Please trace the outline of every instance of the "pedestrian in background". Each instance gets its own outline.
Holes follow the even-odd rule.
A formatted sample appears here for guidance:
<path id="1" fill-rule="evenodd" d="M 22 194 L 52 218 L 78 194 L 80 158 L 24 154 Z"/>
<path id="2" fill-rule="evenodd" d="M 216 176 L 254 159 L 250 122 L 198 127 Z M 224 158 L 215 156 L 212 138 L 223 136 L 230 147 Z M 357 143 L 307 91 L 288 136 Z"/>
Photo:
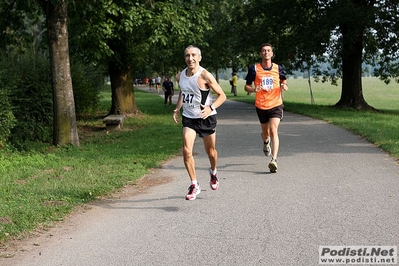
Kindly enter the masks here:
<path id="1" fill-rule="evenodd" d="M 155 80 L 156 89 L 159 94 L 161 84 L 161 80 L 162 80 L 160 76 L 158 75 Z"/>
<path id="2" fill-rule="evenodd" d="M 231 91 L 235 97 L 236 95 L 237 97 L 237 84 L 238 80 L 237 73 L 234 71 L 232 74 L 232 79 L 230 80 L 231 82 L 231 87 L 232 87 Z"/>
<path id="3" fill-rule="evenodd" d="M 167 102 L 169 101 L 169 106 L 173 105 L 172 104 L 172 97 L 174 94 L 174 85 L 172 81 L 170 80 L 170 76 L 166 76 L 166 78 L 164 82 L 162 84 L 162 88 L 164 92 L 164 105 L 167 106 Z"/>

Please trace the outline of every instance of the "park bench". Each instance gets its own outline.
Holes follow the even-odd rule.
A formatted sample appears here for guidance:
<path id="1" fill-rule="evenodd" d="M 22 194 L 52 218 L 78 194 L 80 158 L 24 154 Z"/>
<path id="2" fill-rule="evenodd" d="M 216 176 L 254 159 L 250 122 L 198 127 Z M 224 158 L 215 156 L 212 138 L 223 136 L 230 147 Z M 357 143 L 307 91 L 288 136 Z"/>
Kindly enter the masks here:
<path id="1" fill-rule="evenodd" d="M 106 128 L 108 131 L 115 130 L 119 130 L 123 124 L 125 117 L 124 115 L 109 115 L 103 119 L 103 123 L 106 124 Z"/>

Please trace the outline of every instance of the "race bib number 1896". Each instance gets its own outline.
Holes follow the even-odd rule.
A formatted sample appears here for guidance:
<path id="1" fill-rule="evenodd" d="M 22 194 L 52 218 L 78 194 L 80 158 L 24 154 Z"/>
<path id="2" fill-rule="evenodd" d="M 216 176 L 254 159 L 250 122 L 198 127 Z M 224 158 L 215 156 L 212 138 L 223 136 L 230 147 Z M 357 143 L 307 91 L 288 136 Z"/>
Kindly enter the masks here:
<path id="1" fill-rule="evenodd" d="M 264 90 L 269 91 L 271 91 L 273 88 L 273 77 L 263 77 L 262 80 L 261 88 Z"/>

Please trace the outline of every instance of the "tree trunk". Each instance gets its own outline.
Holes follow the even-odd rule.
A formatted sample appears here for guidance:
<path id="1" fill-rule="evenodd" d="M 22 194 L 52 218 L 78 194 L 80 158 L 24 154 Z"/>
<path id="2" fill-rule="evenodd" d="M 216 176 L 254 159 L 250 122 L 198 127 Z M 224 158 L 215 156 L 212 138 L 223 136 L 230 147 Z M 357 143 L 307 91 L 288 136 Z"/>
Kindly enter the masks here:
<path id="1" fill-rule="evenodd" d="M 215 78 L 218 83 L 219 83 L 219 69 L 216 69 L 215 74 L 216 77 Z"/>
<path id="2" fill-rule="evenodd" d="M 135 98 L 133 86 L 132 73 L 131 69 L 121 69 L 117 66 L 112 64 L 109 68 L 109 72 L 111 84 L 112 100 L 112 105 L 110 110 L 109 115 L 115 114 L 116 115 L 123 114 L 127 116 L 132 116 L 138 112 L 137 106 L 135 102 Z"/>
<path id="3" fill-rule="evenodd" d="M 342 60 L 342 85 L 341 98 L 335 106 L 342 108 L 353 108 L 357 110 L 368 110 L 375 109 L 368 105 L 363 96 L 362 85 L 362 70 L 363 34 L 363 26 L 358 24 L 356 25 L 342 23 L 340 27 L 342 35 L 342 50 L 341 54 Z"/>
<path id="4" fill-rule="evenodd" d="M 67 17 L 67 5 L 65 0 L 53 5 L 50 1 L 42 0 L 37 0 L 44 10 L 46 17 L 46 21 L 48 33 L 52 78 L 53 100 L 53 112 L 54 116 L 53 129 L 53 141 L 54 145 L 62 145 L 71 144 L 75 146 L 80 146 L 77 130 L 75 107 L 70 66 L 68 40 Z"/>

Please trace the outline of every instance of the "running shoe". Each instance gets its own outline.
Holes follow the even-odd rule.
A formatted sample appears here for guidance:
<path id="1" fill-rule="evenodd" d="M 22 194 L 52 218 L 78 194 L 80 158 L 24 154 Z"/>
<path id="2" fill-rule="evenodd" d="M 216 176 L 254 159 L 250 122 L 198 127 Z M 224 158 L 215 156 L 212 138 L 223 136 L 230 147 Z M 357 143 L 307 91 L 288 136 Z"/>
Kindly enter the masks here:
<path id="1" fill-rule="evenodd" d="M 210 177 L 210 185 L 212 190 L 217 190 L 219 186 L 219 182 L 216 173 L 215 175 L 211 174 Z"/>
<path id="2" fill-rule="evenodd" d="M 266 157 L 269 157 L 271 154 L 270 139 L 271 138 L 269 138 L 267 143 L 264 143 L 263 150 L 264 153 Z"/>
<path id="3" fill-rule="evenodd" d="M 274 159 L 272 159 L 269 164 L 268 166 L 270 170 L 270 172 L 275 173 L 277 172 L 277 161 Z"/>
<path id="4" fill-rule="evenodd" d="M 196 185 L 192 184 L 188 189 L 189 191 L 187 195 L 186 196 L 186 200 L 195 200 L 197 195 L 200 194 L 201 190 L 199 183 Z"/>

